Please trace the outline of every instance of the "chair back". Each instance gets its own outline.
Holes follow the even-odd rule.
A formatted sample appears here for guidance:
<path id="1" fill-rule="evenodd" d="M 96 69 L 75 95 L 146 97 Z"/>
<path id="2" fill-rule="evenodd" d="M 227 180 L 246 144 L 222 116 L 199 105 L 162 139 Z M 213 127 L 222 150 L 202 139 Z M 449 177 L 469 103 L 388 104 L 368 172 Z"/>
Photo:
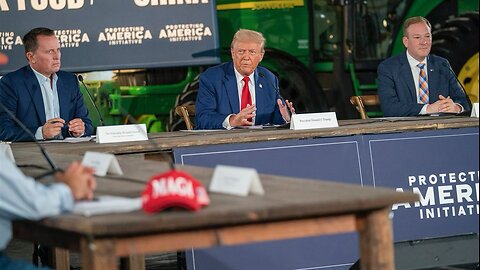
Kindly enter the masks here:
<path id="1" fill-rule="evenodd" d="M 363 95 L 359 96 L 352 96 L 350 99 L 351 104 L 354 105 L 359 112 L 361 117 L 361 119 L 367 119 L 369 118 L 366 112 L 365 106 L 377 106 L 381 103 L 380 102 L 378 95 Z"/>
<path id="2" fill-rule="evenodd" d="M 188 130 L 193 130 L 194 128 L 190 117 L 194 117 L 195 115 L 195 105 L 193 104 L 184 104 L 177 106 L 175 109 L 176 114 L 180 116 L 184 121 Z"/>

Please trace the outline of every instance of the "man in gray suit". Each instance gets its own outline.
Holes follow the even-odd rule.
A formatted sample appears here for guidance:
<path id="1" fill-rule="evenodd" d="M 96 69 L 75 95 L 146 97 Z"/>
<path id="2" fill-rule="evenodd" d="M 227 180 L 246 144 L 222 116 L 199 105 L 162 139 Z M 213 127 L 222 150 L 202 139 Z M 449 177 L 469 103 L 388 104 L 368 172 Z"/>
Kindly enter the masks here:
<path id="1" fill-rule="evenodd" d="M 404 35 L 402 40 L 407 52 L 388 58 L 378 66 L 378 91 L 384 116 L 412 116 L 436 113 L 460 113 L 470 109 L 466 95 L 457 81 L 448 61 L 440 56 L 430 55 L 432 41 L 431 26 L 428 20 L 419 16 L 407 19 L 404 23 Z"/>

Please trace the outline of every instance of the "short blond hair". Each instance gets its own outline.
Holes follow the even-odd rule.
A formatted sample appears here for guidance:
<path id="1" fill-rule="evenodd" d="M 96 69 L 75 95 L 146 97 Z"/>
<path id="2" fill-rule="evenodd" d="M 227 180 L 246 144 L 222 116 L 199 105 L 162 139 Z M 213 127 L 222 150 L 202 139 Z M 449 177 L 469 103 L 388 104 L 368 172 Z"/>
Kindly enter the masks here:
<path id="1" fill-rule="evenodd" d="M 235 46 L 237 42 L 252 42 L 260 44 L 262 52 L 264 52 L 264 49 L 266 41 L 262 33 L 256 31 L 245 29 L 240 29 L 235 33 L 231 43 L 232 50 Z"/>
<path id="2" fill-rule="evenodd" d="M 405 20 L 403 26 L 403 36 L 407 37 L 406 36 L 407 34 L 407 30 L 411 25 L 422 22 L 426 23 L 430 30 L 430 32 L 432 28 L 430 22 L 425 18 L 421 16 L 414 16 L 416 17 L 411 17 Z"/>

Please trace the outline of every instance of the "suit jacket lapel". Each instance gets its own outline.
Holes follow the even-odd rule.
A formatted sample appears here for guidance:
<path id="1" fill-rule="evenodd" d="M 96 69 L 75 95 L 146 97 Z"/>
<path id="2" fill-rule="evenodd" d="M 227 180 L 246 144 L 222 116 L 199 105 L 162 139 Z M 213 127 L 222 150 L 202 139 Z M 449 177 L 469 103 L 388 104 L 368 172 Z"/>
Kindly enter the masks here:
<path id="1" fill-rule="evenodd" d="M 435 61 L 431 57 L 427 57 L 427 66 L 428 70 L 427 73 L 428 83 L 429 95 L 430 101 L 439 99 L 438 98 L 439 93 L 438 91 L 440 86 L 439 84 L 440 80 L 439 76 L 440 76 L 439 72 L 440 70 Z"/>
<path id="2" fill-rule="evenodd" d="M 64 89 L 62 80 L 58 76 L 56 85 L 57 87 L 57 92 L 59 103 L 60 117 L 65 120 L 68 120 L 69 118 L 66 110 L 63 109 L 68 108 L 69 108 L 69 96 L 64 93 L 61 94 L 62 89 Z"/>
<path id="3" fill-rule="evenodd" d="M 223 86 L 228 96 L 229 104 L 230 102 L 231 111 L 234 113 L 238 113 L 240 108 L 238 90 L 235 73 L 234 71 L 233 62 L 230 62 L 230 64 L 226 66 L 225 75 L 224 79 L 223 80 Z"/>
<path id="4" fill-rule="evenodd" d="M 416 102 L 417 100 L 416 87 L 415 82 L 412 78 L 412 73 L 411 68 L 407 59 L 406 53 L 404 53 L 402 59 L 401 57 L 400 75 L 403 80 L 406 84 L 408 91 L 410 97 L 412 101 Z"/>
<path id="5" fill-rule="evenodd" d="M 255 101 L 257 110 L 257 114 L 260 115 L 262 112 L 262 108 L 265 108 L 267 104 L 266 103 L 266 96 L 263 92 L 266 86 L 266 81 L 264 77 L 259 76 L 257 68 L 254 73 L 255 85 Z"/>
<path id="6" fill-rule="evenodd" d="M 25 82 L 26 88 L 28 91 L 38 117 L 39 118 L 42 125 L 46 122 L 45 110 L 44 106 L 43 97 L 41 91 L 41 89 L 36 76 L 33 71 L 28 65 L 25 70 Z"/>

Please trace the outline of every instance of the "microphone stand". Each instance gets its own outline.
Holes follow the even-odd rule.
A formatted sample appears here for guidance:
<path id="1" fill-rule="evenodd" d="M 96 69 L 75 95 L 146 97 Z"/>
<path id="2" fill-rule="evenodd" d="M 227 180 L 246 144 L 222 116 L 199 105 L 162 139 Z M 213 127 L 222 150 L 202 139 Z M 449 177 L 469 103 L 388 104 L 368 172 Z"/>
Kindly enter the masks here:
<path id="1" fill-rule="evenodd" d="M 86 91 L 87 95 L 89 98 L 99 117 L 100 123 L 101 126 L 105 126 L 104 120 L 101 113 L 100 112 L 98 107 L 94 101 L 93 97 L 89 91 L 85 83 L 84 82 L 83 76 L 79 74 L 80 75 L 77 75 L 78 80 L 81 82 L 84 87 Z"/>

